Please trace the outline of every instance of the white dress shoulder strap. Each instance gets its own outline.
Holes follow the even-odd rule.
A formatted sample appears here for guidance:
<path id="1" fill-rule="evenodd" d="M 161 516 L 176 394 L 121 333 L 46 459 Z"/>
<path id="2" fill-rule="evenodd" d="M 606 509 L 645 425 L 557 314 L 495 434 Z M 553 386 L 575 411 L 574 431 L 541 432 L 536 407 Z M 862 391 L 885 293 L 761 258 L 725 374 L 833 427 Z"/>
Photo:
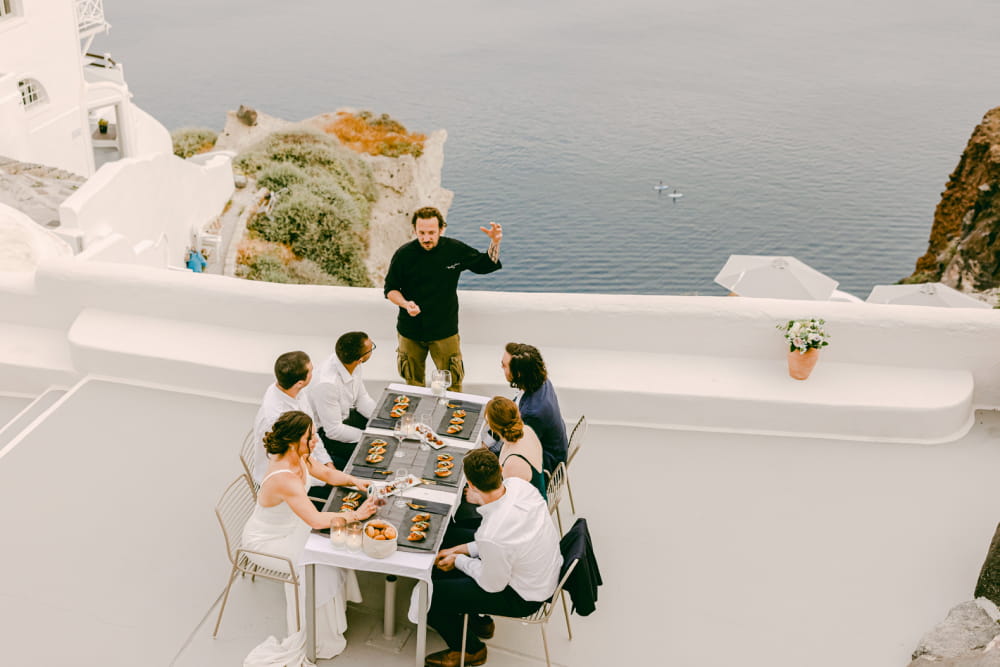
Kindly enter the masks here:
<path id="1" fill-rule="evenodd" d="M 287 469 L 281 469 L 272 472 L 266 475 L 261 481 L 261 487 L 271 476 L 282 473 L 290 473 L 294 474 L 294 471 Z"/>

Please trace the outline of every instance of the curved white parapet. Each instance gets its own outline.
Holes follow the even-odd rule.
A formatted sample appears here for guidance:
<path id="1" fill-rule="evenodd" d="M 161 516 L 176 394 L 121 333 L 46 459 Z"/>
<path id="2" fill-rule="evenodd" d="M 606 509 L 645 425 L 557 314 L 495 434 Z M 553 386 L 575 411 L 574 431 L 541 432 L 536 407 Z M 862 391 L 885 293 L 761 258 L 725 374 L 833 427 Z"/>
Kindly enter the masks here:
<path id="1" fill-rule="evenodd" d="M 50 258 L 73 256 L 72 248 L 64 241 L 38 224 L 24 213 L 4 204 L 0 204 L 0 272 L 11 272 L 15 271 L 26 272 L 34 271 L 40 261 Z"/>

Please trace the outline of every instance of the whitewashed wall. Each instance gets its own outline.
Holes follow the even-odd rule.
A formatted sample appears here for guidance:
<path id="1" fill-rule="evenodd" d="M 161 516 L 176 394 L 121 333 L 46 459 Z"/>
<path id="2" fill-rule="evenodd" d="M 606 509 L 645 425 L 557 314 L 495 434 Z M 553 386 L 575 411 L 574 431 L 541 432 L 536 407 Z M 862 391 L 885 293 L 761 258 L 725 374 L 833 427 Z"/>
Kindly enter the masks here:
<path id="1" fill-rule="evenodd" d="M 113 233 L 122 234 L 133 247 L 147 241 L 157 245 L 165 233 L 169 265 L 183 266 L 193 231 L 220 213 L 234 190 L 231 163 L 228 157 L 220 155 L 202 166 L 187 162 L 171 154 L 161 153 L 138 158 L 129 158 L 103 165 L 100 170 L 60 206 L 60 217 L 63 227 L 82 229 L 84 248 Z"/>
<path id="2" fill-rule="evenodd" d="M 67 0 L 42 2 L 32 1 L 19 3 L 22 15 L 0 18 L 0 65 L 3 73 L 12 75 L 15 81 L 26 77 L 36 79 L 44 89 L 47 101 L 32 107 L 20 109 L 24 122 L 10 127 L 3 125 L 0 134 L 0 154 L 61 168 L 80 174 L 90 174 L 93 170 L 93 159 L 86 122 L 86 111 L 82 103 L 83 87 L 82 64 L 74 4 Z M 31 149 L 24 150 L 25 137 Z"/>
<path id="3" fill-rule="evenodd" d="M 969 370 L 975 377 L 975 403 L 982 407 L 1000 407 L 1000 312 L 989 310 L 961 310 L 903 306 L 709 297 L 463 292 L 460 297 L 463 345 L 500 346 L 509 339 L 581 351 L 581 364 L 590 354 L 665 353 L 781 360 L 786 350 L 775 324 L 793 317 L 826 317 L 833 342 L 823 353 L 826 361 Z M 376 340 L 393 340 L 395 309 L 382 298 L 381 290 L 253 283 L 218 276 L 151 270 L 135 266 L 53 259 L 40 265 L 29 297 L 22 287 L 9 291 L 0 283 L 0 321 L 39 322 L 38 326 L 69 327 L 84 308 L 229 328 L 248 337 L 257 332 L 295 340 L 316 335 L 330 341 L 345 330 L 364 327 Z"/>

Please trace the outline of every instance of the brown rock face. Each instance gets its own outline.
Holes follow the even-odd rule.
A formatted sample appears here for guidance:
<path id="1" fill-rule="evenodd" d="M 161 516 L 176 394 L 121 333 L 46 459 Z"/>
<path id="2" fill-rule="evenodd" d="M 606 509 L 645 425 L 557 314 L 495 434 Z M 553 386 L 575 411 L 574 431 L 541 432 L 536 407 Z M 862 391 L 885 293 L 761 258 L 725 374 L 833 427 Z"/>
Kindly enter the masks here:
<path id="1" fill-rule="evenodd" d="M 903 282 L 939 281 L 959 289 L 982 290 L 1000 286 L 1000 106 L 989 111 L 975 129 L 936 209 L 927 252 L 916 262 L 915 273 Z"/>
<path id="2" fill-rule="evenodd" d="M 975 596 L 987 598 L 1000 607 L 1000 524 L 997 529 L 991 542 L 975 588 Z"/>

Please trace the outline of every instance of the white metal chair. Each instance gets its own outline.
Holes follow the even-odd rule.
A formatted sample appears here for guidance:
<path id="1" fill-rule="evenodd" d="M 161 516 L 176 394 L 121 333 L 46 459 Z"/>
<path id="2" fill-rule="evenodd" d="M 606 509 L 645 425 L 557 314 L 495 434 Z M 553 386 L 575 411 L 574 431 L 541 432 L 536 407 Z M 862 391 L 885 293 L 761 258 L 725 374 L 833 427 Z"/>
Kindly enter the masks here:
<path id="1" fill-rule="evenodd" d="M 246 473 L 246 477 L 250 484 L 255 497 L 259 487 L 253 480 L 254 458 L 254 447 L 253 430 L 251 429 L 246 435 L 241 446 L 239 455 L 241 463 Z"/>
<path id="2" fill-rule="evenodd" d="M 550 515 L 554 512 L 556 514 L 560 537 L 563 533 L 563 528 L 561 520 L 561 513 L 559 509 L 563 490 L 567 480 L 565 464 L 561 461 L 552 473 L 545 472 L 547 482 L 546 489 L 546 495 L 547 503 Z"/>
<path id="3" fill-rule="evenodd" d="M 581 448 L 583 440 L 586 434 L 588 426 L 585 415 L 582 415 L 574 427 L 569 438 L 566 464 L 567 472 L 568 473 L 568 468 Z M 571 485 L 568 474 L 566 477 L 566 484 L 571 504 L 571 508 L 574 514 L 576 514 L 575 505 Z"/>
<path id="4" fill-rule="evenodd" d="M 507 617 L 496 615 L 492 616 L 503 618 L 510 618 L 525 624 L 537 624 L 541 631 L 547 666 L 551 667 L 546 631 L 546 626 L 556 605 L 555 602 L 557 598 L 561 600 L 565 616 L 568 635 L 572 640 L 572 633 L 569 618 L 569 610 L 565 598 L 563 587 L 578 563 L 578 559 L 573 559 L 568 565 L 564 564 L 563 574 L 553 594 L 535 613 L 525 617 Z M 464 667 L 466 653 L 464 649 L 468 630 L 468 614 L 463 614 L 462 650 L 460 652 L 460 667 Z"/>
<path id="5" fill-rule="evenodd" d="M 241 545 L 244 527 L 251 514 L 256 503 L 252 480 L 242 473 L 226 489 L 215 508 L 215 512 L 223 533 L 228 558 L 233 565 L 221 604 L 218 618 L 213 634 L 213 638 L 217 636 L 223 614 L 233 582 L 238 572 L 293 585 L 295 590 L 297 629 L 302 628 L 299 609 L 299 581 L 293 563 L 286 557 L 245 549 Z M 249 555 L 253 555 L 277 561 L 279 566 L 287 565 L 287 570 L 266 568 L 251 561 Z"/>

